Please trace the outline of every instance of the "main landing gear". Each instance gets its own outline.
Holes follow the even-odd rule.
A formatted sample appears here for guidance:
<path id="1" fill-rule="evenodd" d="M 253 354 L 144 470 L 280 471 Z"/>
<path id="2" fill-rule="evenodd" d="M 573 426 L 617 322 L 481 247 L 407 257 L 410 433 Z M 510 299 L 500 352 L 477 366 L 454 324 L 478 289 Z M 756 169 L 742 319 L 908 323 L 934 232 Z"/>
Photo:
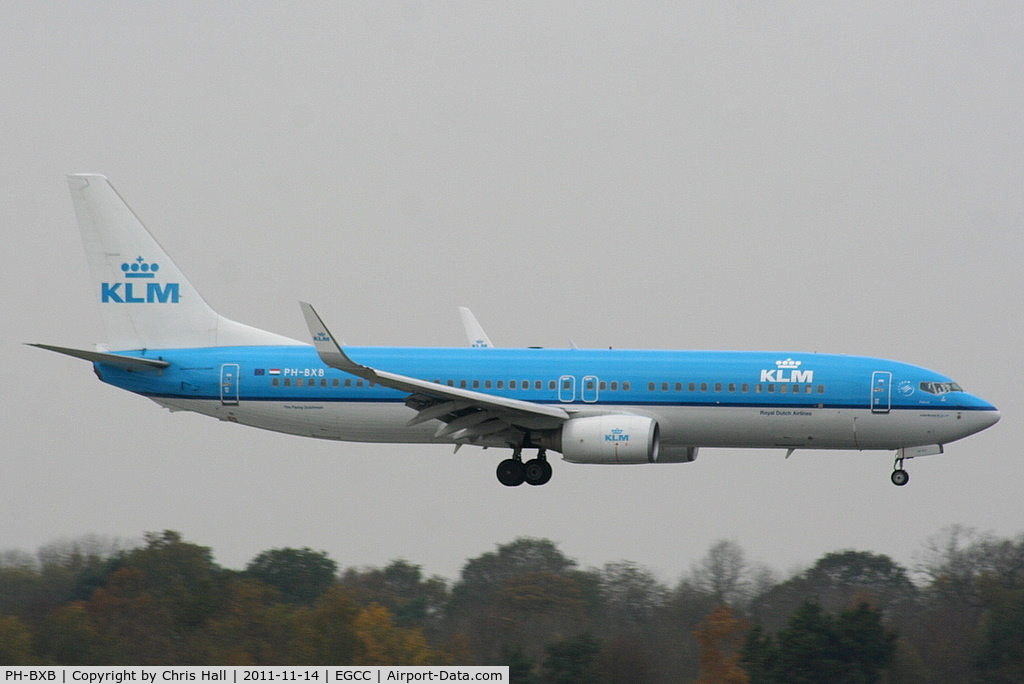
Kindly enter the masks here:
<path id="1" fill-rule="evenodd" d="M 897 456 L 894 465 L 894 469 L 891 475 L 891 480 L 894 485 L 899 486 L 903 486 L 907 484 L 909 480 L 909 474 L 903 467 L 904 457 Z"/>
<path id="2" fill-rule="evenodd" d="M 501 461 L 498 466 L 496 472 L 498 480 L 505 486 L 514 487 L 525 483 L 535 486 L 546 484 L 552 478 L 552 468 L 546 459 L 546 450 L 540 449 L 536 458 L 523 463 L 520 449 L 515 449 L 512 458 Z"/>

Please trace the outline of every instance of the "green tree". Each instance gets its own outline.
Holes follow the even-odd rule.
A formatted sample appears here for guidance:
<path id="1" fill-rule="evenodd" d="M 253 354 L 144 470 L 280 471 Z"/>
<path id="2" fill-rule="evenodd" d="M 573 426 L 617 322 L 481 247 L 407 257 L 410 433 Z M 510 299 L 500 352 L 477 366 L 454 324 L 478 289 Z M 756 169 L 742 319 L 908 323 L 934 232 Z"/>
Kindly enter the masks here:
<path id="1" fill-rule="evenodd" d="M 917 595 L 917 590 L 904 568 L 885 555 L 868 552 L 848 550 L 826 554 L 809 569 L 771 588 L 754 599 L 749 608 L 754 620 L 772 629 L 778 629 L 807 599 L 819 603 L 825 610 L 836 612 L 866 600 L 880 607 L 887 616 L 899 617 L 910 610 Z"/>
<path id="2" fill-rule="evenodd" d="M 295 606 L 280 602 L 280 594 L 275 588 L 253 579 L 238 577 L 227 585 L 222 610 L 208 621 L 202 631 L 202 649 L 204 662 L 227 665 L 277 665 L 287 663 L 290 648 L 297 638 L 294 618 Z"/>
<path id="3" fill-rule="evenodd" d="M 319 598 L 313 606 L 299 609 L 295 615 L 296 627 L 296 638 L 289 649 L 288 664 L 323 665 L 354 665 L 359 652 L 359 640 L 355 628 L 355 622 L 360 610 L 348 593 L 339 586 L 333 586 Z"/>
<path id="4" fill-rule="evenodd" d="M 826 612 L 816 601 L 806 601 L 793 614 L 774 640 L 760 628 L 754 628 L 748 634 L 740 657 L 752 684 L 811 684 L 822 682 L 870 683 L 879 681 L 883 670 L 891 665 L 896 649 L 896 635 L 883 627 L 879 611 L 864 603 L 833 616 Z"/>
<path id="5" fill-rule="evenodd" d="M 509 679 L 512 684 L 535 684 L 537 679 L 534 673 L 534 664 L 520 644 L 503 646 L 498 662 L 509 666 Z"/>
<path id="6" fill-rule="evenodd" d="M 420 567 L 403 560 L 395 560 L 383 569 L 346 570 L 339 581 L 354 597 L 360 605 L 380 604 L 391 612 L 396 625 L 403 627 L 421 627 L 428 633 L 434 632 L 443 615 L 449 597 L 446 582 L 438 577 L 424 578 Z"/>
<path id="7" fill-rule="evenodd" d="M 450 634 L 464 634 L 474 654 L 474 662 L 493 663 L 500 658 L 503 646 L 522 645 L 530 658 L 539 659 L 543 644 L 558 636 L 584 628 L 599 594 L 595 575 L 577 570 L 575 562 L 567 558 L 548 540 L 521 538 L 465 563 L 460 579 L 453 588 L 447 616 Z"/>
<path id="8" fill-rule="evenodd" d="M 990 598 L 990 607 L 985 616 L 981 642 L 975 653 L 973 661 L 973 669 L 982 681 L 996 683 L 1024 682 L 1024 590 L 1008 591 L 1003 590 L 998 597 Z"/>
<path id="9" fill-rule="evenodd" d="M 600 650 L 600 642 L 587 632 L 575 637 L 554 642 L 546 647 L 546 657 L 543 663 L 543 681 L 547 684 L 588 684 L 597 682 L 597 675 L 595 667 L 596 656 Z"/>
<path id="10" fill-rule="evenodd" d="M 325 552 L 316 552 L 307 547 L 296 549 L 287 547 L 262 552 L 247 565 L 245 574 L 276 588 L 285 602 L 300 605 L 312 605 L 336 581 L 337 565 Z"/>
<path id="11" fill-rule="evenodd" d="M 138 569 L 142 574 L 142 586 L 171 618 L 175 628 L 186 630 L 198 628 L 222 607 L 229 573 L 224 572 L 213 560 L 211 549 L 184 541 L 178 532 L 167 530 L 161 533 L 146 533 L 144 547 L 130 551 L 122 559 L 123 566 Z"/>

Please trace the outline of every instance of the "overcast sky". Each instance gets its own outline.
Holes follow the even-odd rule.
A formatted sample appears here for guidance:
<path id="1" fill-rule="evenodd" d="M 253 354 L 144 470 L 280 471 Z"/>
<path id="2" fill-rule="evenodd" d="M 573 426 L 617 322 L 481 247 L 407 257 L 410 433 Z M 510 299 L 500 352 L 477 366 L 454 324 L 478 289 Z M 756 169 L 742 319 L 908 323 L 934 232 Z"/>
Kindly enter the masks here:
<path id="1" fill-rule="evenodd" d="M 954 523 L 1009 536 L 1024 532 L 1021 371 L 1024 279 L 1024 5 L 1018 2 L 699 3 L 243 3 L 146 2 L 8 3 L 0 12 L 0 218 L 9 247 L 2 283 L 0 548 L 31 551 L 50 541 L 90 534 L 138 539 L 145 530 L 176 529 L 235 569 L 268 548 L 311 546 L 346 566 L 382 565 L 399 556 L 453 579 L 464 561 L 522 535 L 550 538 L 585 567 L 628 558 L 675 582 L 718 539 L 736 540 L 755 561 L 786 571 L 845 547 L 880 552 L 912 566 L 929 536 Z M 558 461 L 548 486 L 505 489 L 493 476 L 502 451 L 321 442 L 176 413 L 97 381 L 88 364 L 21 345 L 32 341 L 85 348 L 104 339 L 64 177 L 67 172 L 105 173 L 211 304 L 231 318 L 305 340 L 298 300 L 313 301 L 333 331 L 353 345 L 463 345 L 457 306 L 469 305 L 498 345 L 730 349 L 840 352 L 894 358 L 939 370 L 1002 409 L 998 426 L 910 464 L 911 484 L 893 487 L 889 452 L 761 451 L 702 450 L 695 464 L 627 467 L 578 466 Z"/>

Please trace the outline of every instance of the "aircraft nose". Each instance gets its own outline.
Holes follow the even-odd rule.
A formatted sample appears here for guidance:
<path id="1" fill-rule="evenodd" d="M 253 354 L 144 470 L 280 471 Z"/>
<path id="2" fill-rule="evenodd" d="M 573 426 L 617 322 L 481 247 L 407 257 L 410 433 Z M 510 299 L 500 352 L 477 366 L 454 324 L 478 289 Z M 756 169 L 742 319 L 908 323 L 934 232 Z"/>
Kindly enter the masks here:
<path id="1" fill-rule="evenodd" d="M 973 427 L 975 432 L 986 429 L 996 424 L 1001 419 L 1001 413 L 996 407 L 979 399 L 980 410 L 971 411 L 970 421 Z"/>
<path id="2" fill-rule="evenodd" d="M 981 430 L 990 427 L 995 424 L 1000 420 L 1001 416 L 1000 412 L 994 406 L 993 409 L 989 411 L 982 412 L 981 421 L 982 425 Z"/>

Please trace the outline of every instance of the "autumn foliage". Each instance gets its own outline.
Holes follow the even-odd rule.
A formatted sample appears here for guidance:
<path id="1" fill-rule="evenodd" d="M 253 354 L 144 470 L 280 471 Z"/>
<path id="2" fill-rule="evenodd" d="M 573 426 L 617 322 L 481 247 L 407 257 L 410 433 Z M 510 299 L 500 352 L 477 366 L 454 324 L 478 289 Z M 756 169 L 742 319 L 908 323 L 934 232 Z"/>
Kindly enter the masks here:
<path id="1" fill-rule="evenodd" d="M 383 568 L 340 568 L 327 554 L 309 549 L 272 549 L 257 555 L 244 570 L 228 570 L 214 562 L 211 550 L 170 531 L 147 534 L 139 545 L 88 539 L 51 545 L 32 556 L 18 551 L 0 552 L 0 664 L 308 665 L 331 664 L 507 664 L 514 682 L 541 684 L 560 682 L 683 682 L 753 684 L 826 681 L 899 682 L 1022 681 L 1024 675 L 1024 539 L 1000 540 L 953 527 L 929 542 L 915 582 L 908 571 L 884 555 L 850 550 L 828 553 L 810 567 L 784 578 L 749 562 L 736 542 L 719 541 L 671 587 L 648 570 L 626 560 L 584 570 L 546 539 L 519 538 L 467 561 L 456 581 L 424 576 L 419 566 L 400 559 Z"/>

